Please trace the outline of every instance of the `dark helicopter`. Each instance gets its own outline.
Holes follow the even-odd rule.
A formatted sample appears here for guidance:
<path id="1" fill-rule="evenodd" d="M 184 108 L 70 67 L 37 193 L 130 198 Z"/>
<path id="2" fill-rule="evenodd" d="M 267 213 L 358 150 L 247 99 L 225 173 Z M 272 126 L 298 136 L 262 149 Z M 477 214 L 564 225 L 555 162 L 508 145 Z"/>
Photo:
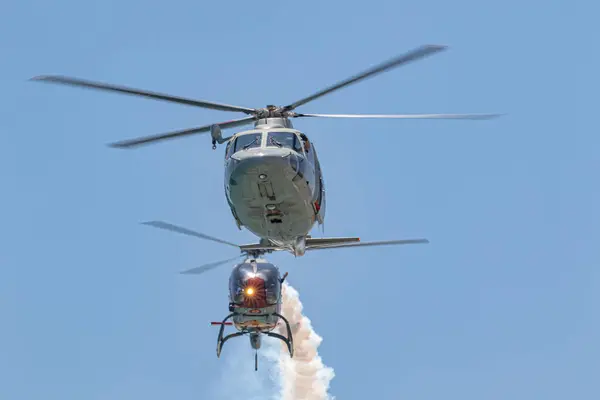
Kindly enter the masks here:
<path id="1" fill-rule="evenodd" d="M 221 322 L 211 322 L 211 325 L 220 326 L 217 342 L 217 357 L 220 357 L 223 345 L 229 339 L 245 335 L 249 335 L 251 347 L 255 350 L 255 370 L 258 370 L 258 351 L 261 346 L 261 336 L 265 335 L 282 340 L 287 346 L 291 358 L 294 353 L 293 336 L 289 321 L 281 314 L 282 304 L 282 287 L 288 273 L 281 275 L 278 267 L 261 257 L 266 253 L 270 253 L 278 249 L 266 249 L 250 245 L 238 245 L 185 228 L 161 221 L 150 221 L 143 224 L 236 247 L 240 250 L 242 254 L 230 259 L 215 262 L 181 272 L 185 274 L 200 274 L 245 256 L 244 261 L 234 266 L 229 279 L 229 313 Z M 353 243 L 323 242 L 318 246 L 308 248 L 307 250 L 347 247 L 429 243 L 426 239 L 393 240 L 392 241 Z M 281 324 L 286 325 L 287 337 L 273 332 Z M 238 331 L 224 336 L 224 326 L 234 326 Z"/>
<path id="2" fill-rule="evenodd" d="M 255 351 L 255 370 L 258 370 L 258 350 L 261 346 L 261 334 L 280 339 L 286 344 L 291 358 L 294 352 L 293 337 L 289 321 L 281 314 L 282 302 L 282 285 L 288 273 L 282 277 L 278 268 L 273 264 L 264 259 L 249 254 L 245 261 L 235 266 L 232 271 L 229 280 L 229 295 L 230 299 L 229 308 L 230 314 L 220 322 L 212 322 L 211 325 L 221 325 L 217 341 L 217 357 L 221 354 L 222 347 L 226 341 L 232 338 L 248 334 L 251 346 Z M 286 325 L 287 338 L 273 331 L 282 322 Z M 225 325 L 233 325 L 238 331 L 223 337 Z M 227 322 L 230 318 L 234 322 Z"/>

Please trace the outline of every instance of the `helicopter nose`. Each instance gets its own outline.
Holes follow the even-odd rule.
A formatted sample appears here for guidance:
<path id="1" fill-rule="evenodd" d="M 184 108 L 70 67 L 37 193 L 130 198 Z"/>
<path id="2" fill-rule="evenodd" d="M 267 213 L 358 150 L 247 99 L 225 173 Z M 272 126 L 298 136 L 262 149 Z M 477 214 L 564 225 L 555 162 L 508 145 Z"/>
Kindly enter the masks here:
<path id="1" fill-rule="evenodd" d="M 235 160 L 231 176 L 235 180 L 240 180 L 244 178 L 256 179 L 262 181 L 268 180 L 277 176 L 283 176 L 291 180 L 297 173 L 298 157 L 294 152 L 284 149 L 261 149 L 261 151 L 252 152 L 248 151 L 241 152 L 231 157 Z"/>

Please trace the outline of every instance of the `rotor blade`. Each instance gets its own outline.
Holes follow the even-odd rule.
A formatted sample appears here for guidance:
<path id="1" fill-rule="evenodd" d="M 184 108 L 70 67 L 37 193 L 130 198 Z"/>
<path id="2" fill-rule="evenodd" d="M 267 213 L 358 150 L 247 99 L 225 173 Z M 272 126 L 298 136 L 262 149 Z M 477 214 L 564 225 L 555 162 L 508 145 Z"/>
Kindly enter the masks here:
<path id="1" fill-rule="evenodd" d="M 112 143 L 108 145 L 109 147 L 120 148 L 130 148 L 152 143 L 160 141 L 167 140 L 190 135 L 194 134 L 210 132 L 212 125 L 217 125 L 222 129 L 245 125 L 250 123 L 256 118 L 252 116 L 228 121 L 216 124 L 211 124 L 189 129 L 175 131 L 149 136 Z"/>
<path id="2" fill-rule="evenodd" d="M 200 274 L 208 271 L 222 265 L 226 264 L 242 257 L 243 256 L 237 256 L 230 259 L 220 261 L 211 263 L 198 267 L 187 270 L 180 272 L 182 274 Z"/>
<path id="3" fill-rule="evenodd" d="M 289 111 L 325 95 L 367 78 L 386 71 L 398 66 L 408 63 L 446 49 L 446 46 L 434 45 L 425 45 L 411 51 L 395 58 L 387 61 L 333 85 L 314 94 L 303 99 L 297 101 L 285 107 L 283 109 Z"/>
<path id="4" fill-rule="evenodd" d="M 247 114 L 255 113 L 256 109 L 224 104 L 202 100 L 195 100 L 148 91 L 121 86 L 69 77 L 45 75 L 46 76 L 38 76 L 31 78 L 31 80 L 69 85 L 74 86 L 90 88 L 139 96 L 193 106 L 217 110 L 226 111 L 243 112 Z"/>
<path id="5" fill-rule="evenodd" d="M 348 247 L 363 247 L 374 246 L 395 245 L 414 244 L 429 243 L 429 240 L 425 239 L 406 239 L 404 240 L 378 241 L 374 242 L 345 243 L 335 244 L 329 245 L 325 244 L 321 245 L 317 245 L 309 247 L 305 250 L 311 250 L 328 249 Z"/>
<path id="6" fill-rule="evenodd" d="M 297 114 L 293 117 L 309 117 L 332 118 L 377 118 L 388 119 L 386 118 L 395 119 L 467 119 L 472 120 L 485 119 L 489 119 L 501 116 L 503 114 Z"/>
<path id="7" fill-rule="evenodd" d="M 143 222 L 142 224 L 151 226 L 162 229 L 168 230 L 186 235 L 208 240 L 220 243 L 229 245 L 235 247 L 239 249 L 241 247 L 236 244 L 229 242 L 210 236 L 201 233 L 185 228 L 174 225 L 166 222 L 160 221 L 150 221 L 148 222 Z"/>

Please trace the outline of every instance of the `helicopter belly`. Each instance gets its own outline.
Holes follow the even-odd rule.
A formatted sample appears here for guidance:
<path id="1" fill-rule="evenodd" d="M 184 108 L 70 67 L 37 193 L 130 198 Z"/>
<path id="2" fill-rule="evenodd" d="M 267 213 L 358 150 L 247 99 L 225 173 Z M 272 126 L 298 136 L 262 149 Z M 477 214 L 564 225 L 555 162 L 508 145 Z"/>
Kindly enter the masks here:
<path id="1" fill-rule="evenodd" d="M 236 329 L 246 331 L 261 331 L 261 332 L 274 330 L 277 325 L 279 320 L 279 318 L 272 313 L 280 313 L 280 304 L 257 309 L 238 308 L 236 311 L 236 315 L 233 316 L 233 322 L 236 328 Z"/>
<path id="2" fill-rule="evenodd" d="M 229 191 L 232 206 L 242 225 L 258 236 L 269 239 L 284 240 L 292 240 L 297 237 L 306 235 L 312 228 L 315 221 L 315 211 L 312 204 L 312 190 L 307 180 L 292 167 L 286 158 L 275 158 L 243 161 L 236 166 L 231 175 Z"/>

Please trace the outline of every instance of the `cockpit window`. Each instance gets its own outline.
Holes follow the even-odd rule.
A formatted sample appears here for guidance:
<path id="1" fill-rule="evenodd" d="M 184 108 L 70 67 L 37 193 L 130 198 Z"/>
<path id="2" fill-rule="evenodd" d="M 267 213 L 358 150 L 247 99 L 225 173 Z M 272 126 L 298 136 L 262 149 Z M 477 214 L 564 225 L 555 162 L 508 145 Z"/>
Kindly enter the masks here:
<path id="1" fill-rule="evenodd" d="M 280 291 L 281 287 L 279 271 L 274 265 L 267 263 L 258 263 L 256 274 L 250 263 L 244 263 L 235 267 L 230 276 L 230 299 L 235 303 L 241 305 L 246 304 L 250 308 L 260 308 L 277 303 L 281 295 Z"/>
<path id="2" fill-rule="evenodd" d="M 252 133 L 254 134 L 249 134 L 238 136 L 235 140 L 234 153 L 239 151 L 261 146 L 262 133 Z"/>
<path id="3" fill-rule="evenodd" d="M 291 132 L 269 132 L 268 134 L 266 146 L 269 147 L 280 147 L 292 149 L 298 152 L 302 152 L 302 147 L 300 142 L 295 134 Z"/>

